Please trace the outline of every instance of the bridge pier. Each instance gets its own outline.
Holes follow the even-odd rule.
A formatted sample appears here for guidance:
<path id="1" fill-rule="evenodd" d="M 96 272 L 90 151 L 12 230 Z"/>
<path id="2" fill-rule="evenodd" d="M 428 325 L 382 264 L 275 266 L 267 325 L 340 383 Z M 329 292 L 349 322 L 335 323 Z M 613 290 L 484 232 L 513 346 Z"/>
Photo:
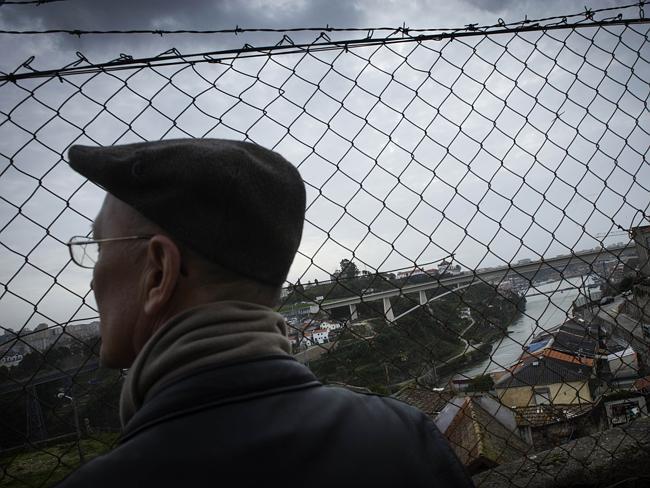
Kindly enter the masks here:
<path id="1" fill-rule="evenodd" d="M 349 305 L 350 313 L 350 320 L 352 320 L 353 321 L 358 319 L 358 314 L 356 304 L 351 304 Z"/>
<path id="2" fill-rule="evenodd" d="M 419 301 L 420 305 L 425 305 L 427 302 L 427 298 L 426 293 L 424 290 L 420 290 L 422 291 L 419 291 Z"/>
<path id="3" fill-rule="evenodd" d="M 392 322 L 394 319 L 394 315 L 391 303 L 390 304 L 390 299 L 389 297 L 385 297 L 381 300 L 383 300 L 384 316 L 385 314 L 386 319 Z"/>

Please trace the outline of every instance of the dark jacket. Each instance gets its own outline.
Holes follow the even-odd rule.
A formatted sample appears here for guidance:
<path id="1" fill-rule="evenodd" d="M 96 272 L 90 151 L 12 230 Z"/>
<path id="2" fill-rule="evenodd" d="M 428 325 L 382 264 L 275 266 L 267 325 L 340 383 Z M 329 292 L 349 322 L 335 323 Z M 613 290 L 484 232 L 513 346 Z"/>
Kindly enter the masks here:
<path id="1" fill-rule="evenodd" d="M 275 357 L 206 369 L 168 385 L 147 401 L 130 421 L 119 446 L 109 453 L 88 463 L 67 478 L 60 486 L 107 487 L 117 488 L 142 487 L 251 486 L 261 483 L 277 486 L 335 487 L 339 486 L 372 487 L 420 487 L 473 486 L 454 454 L 431 420 L 418 410 L 393 399 L 375 395 L 355 393 L 345 389 L 323 386 L 306 367 L 289 357 Z"/>

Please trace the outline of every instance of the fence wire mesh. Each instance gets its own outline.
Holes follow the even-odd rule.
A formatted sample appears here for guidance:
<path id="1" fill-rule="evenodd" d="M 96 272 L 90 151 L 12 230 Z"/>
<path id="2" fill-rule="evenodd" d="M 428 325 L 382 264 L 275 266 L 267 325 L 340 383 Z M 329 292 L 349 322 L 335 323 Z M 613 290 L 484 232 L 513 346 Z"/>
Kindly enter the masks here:
<path id="1" fill-rule="evenodd" d="M 648 25 L 641 4 L 561 17 L 444 31 L 325 29 L 309 43 L 296 43 L 285 32 L 276 45 L 188 55 L 172 50 L 144 60 L 124 55 L 108 63 L 92 63 L 81 54 L 61 70 L 37 71 L 29 60 L 13 73 L 0 76 L 0 315 L 3 334 L 0 346 L 1 457 L 3 486 L 43 486 L 114 444 L 119 428 L 117 403 L 123 374 L 98 365 L 99 321 L 89 284 L 91 275 L 71 263 L 66 244 L 71 235 L 87 234 L 104 193 L 69 169 L 65 155 L 72 144 L 106 145 L 178 137 L 246 139 L 278 151 L 298 167 L 308 189 L 308 203 L 304 237 L 278 308 L 289 322 L 294 353 L 326 383 L 396 396 L 430 414 L 472 474 L 527 456 L 537 459 L 535 474 L 562 477 L 548 468 L 549 449 L 560 445 L 567 458 L 589 472 L 589 458 L 574 456 L 569 441 L 647 416 L 649 311 L 648 305 L 650 170 L 647 159 L 650 126 Z M 476 483 L 524 486 L 486 471 Z M 596 443 L 614 460 L 617 447 Z M 41 472 L 32 472 L 37 456 Z"/>

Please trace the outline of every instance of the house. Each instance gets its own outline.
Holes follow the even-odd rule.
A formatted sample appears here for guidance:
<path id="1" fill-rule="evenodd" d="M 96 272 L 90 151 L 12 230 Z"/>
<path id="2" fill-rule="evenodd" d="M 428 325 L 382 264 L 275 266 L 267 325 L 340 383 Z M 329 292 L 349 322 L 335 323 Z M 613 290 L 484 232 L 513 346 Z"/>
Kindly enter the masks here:
<path id="1" fill-rule="evenodd" d="M 578 403 L 574 404 L 542 404 L 514 408 L 516 421 L 521 437 L 537 451 L 549 449 L 562 444 L 574 438 L 594 433 L 600 430 L 600 422 L 598 411 L 593 403 Z"/>
<path id="2" fill-rule="evenodd" d="M 24 357 L 23 354 L 16 353 L 18 354 L 4 355 L 0 358 L 0 366 L 3 366 L 9 368 L 16 366 L 21 362 Z"/>
<path id="3" fill-rule="evenodd" d="M 460 265 L 455 265 L 450 261 L 444 260 L 438 264 L 438 274 L 446 274 L 444 273 L 455 275 L 462 273 Z"/>
<path id="4" fill-rule="evenodd" d="M 645 395 L 650 394 L 650 376 L 647 376 L 640 378 L 634 382 L 632 390 Z"/>
<path id="5" fill-rule="evenodd" d="M 322 329 L 318 329 L 308 330 L 303 331 L 303 340 L 305 341 L 305 345 L 310 346 L 322 344 L 329 342 L 329 335 L 330 331 L 326 329 Z"/>
<path id="6" fill-rule="evenodd" d="M 417 408 L 429 416 L 434 419 L 447 404 L 456 395 L 452 391 L 436 388 L 428 388 L 417 386 L 407 386 L 395 394 L 394 398 L 409 404 Z"/>
<path id="7" fill-rule="evenodd" d="M 328 322 L 324 321 L 320 324 L 320 328 L 323 329 L 330 331 L 337 330 L 343 327 L 343 325 L 339 322 Z"/>
<path id="8" fill-rule="evenodd" d="M 494 388 L 502 404 L 512 407 L 521 407 L 544 404 L 560 404 L 593 403 L 589 382 L 594 364 L 594 358 L 579 357 L 550 349 L 545 349 L 538 355 L 531 355 L 519 361 L 500 379 L 496 382 Z"/>
<path id="9" fill-rule="evenodd" d="M 632 347 L 629 346 L 622 351 L 613 353 L 606 356 L 607 364 L 609 369 L 610 381 L 610 385 L 614 385 L 625 388 L 631 387 L 639 377 L 640 368 L 637 354 Z"/>
<path id="10" fill-rule="evenodd" d="M 648 416 L 648 409 L 645 397 L 641 395 L 635 395 L 615 400 L 605 401 L 604 405 L 607 416 L 609 427 L 614 427 L 629 423 L 631 421 L 642 416 Z"/>
<path id="11" fill-rule="evenodd" d="M 633 239 L 636 245 L 636 249 L 639 260 L 638 264 L 640 273 L 644 276 L 650 276 L 650 225 L 640 226 L 629 229 L 630 239 Z"/>
<path id="12" fill-rule="evenodd" d="M 530 446 L 519 436 L 513 411 L 502 405 L 493 398 L 487 395 L 474 395 L 470 396 L 457 396 L 449 402 L 436 418 L 435 422 L 438 428 L 447 439 L 460 461 L 464 464 L 471 475 L 498 465 L 507 462 L 520 458 L 529 452 Z"/>
<path id="13" fill-rule="evenodd" d="M 68 324 L 62 327 L 61 331 L 62 337 L 62 342 L 67 342 L 76 343 L 80 342 L 87 343 L 98 339 L 100 334 L 99 329 L 99 321 L 95 321 L 88 324 L 83 323 L 81 324 Z"/>
<path id="14" fill-rule="evenodd" d="M 550 347 L 554 350 L 579 357 L 594 358 L 599 345 L 598 340 L 598 330 L 597 326 L 591 327 L 571 319 L 564 322 L 553 334 L 553 341 Z"/>

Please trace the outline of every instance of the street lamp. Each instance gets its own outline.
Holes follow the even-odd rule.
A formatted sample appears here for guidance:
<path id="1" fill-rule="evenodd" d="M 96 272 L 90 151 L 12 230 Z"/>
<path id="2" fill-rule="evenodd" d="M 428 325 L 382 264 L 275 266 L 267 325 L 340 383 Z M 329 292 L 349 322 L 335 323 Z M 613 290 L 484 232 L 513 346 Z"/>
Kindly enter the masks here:
<path id="1" fill-rule="evenodd" d="M 70 401 L 72 405 L 74 417 L 77 436 L 77 446 L 80 463 L 83 464 L 85 461 L 82 451 L 81 446 L 81 432 L 78 413 L 77 406 L 75 399 L 71 396 L 67 395 L 62 391 L 57 394 L 57 398 L 62 399 L 64 398 Z"/>

